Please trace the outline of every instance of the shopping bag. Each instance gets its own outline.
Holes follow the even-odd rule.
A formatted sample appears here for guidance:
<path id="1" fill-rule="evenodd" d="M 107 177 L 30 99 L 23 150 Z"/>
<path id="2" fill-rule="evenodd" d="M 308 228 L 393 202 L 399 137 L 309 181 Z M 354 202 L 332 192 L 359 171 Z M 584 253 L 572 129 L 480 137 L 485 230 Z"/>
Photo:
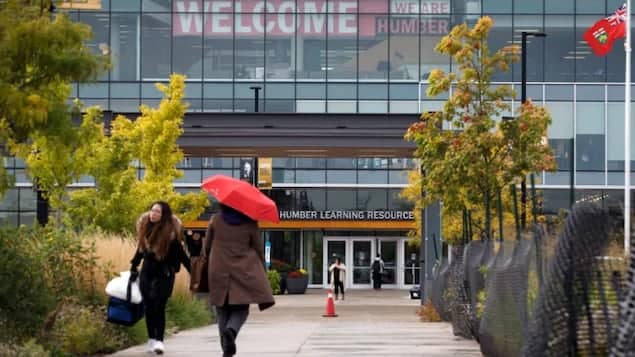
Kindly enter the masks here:
<path id="1" fill-rule="evenodd" d="M 139 279 L 135 280 L 134 282 L 130 282 L 130 271 L 120 272 L 120 276 L 113 279 L 106 285 L 105 291 L 108 296 L 116 298 L 120 300 L 126 300 L 132 302 L 130 303 L 138 304 L 142 302 L 142 296 L 140 290 L 139 283 Z M 127 297 L 128 289 L 130 285 L 130 298 Z"/>
<path id="2" fill-rule="evenodd" d="M 126 287 L 126 292 L 123 299 L 110 295 L 107 308 L 107 321 L 126 326 L 132 326 L 142 318 L 144 314 L 144 306 L 140 299 L 138 303 L 132 302 L 132 292 L 134 283 L 130 281 L 128 276 Z"/>
<path id="3" fill-rule="evenodd" d="M 206 255 L 197 256 L 191 257 L 191 273 L 190 290 L 194 292 L 200 293 L 209 292 L 208 283 L 208 260 Z"/>

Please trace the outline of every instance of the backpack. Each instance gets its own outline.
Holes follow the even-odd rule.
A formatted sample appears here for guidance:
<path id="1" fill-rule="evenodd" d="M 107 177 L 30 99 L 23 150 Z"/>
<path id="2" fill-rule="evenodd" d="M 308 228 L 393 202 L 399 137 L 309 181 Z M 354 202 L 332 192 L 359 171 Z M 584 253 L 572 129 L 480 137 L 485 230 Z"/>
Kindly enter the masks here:
<path id="1" fill-rule="evenodd" d="M 375 260 L 372 265 L 372 269 L 373 273 L 380 273 L 381 271 L 381 265 L 380 261 L 376 260 Z"/>

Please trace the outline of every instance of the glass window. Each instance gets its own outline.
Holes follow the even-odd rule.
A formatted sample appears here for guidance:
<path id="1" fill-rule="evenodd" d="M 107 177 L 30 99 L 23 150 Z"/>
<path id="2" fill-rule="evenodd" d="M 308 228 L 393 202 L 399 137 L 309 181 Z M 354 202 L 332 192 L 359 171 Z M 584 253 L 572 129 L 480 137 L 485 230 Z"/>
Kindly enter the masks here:
<path id="1" fill-rule="evenodd" d="M 387 191 L 384 189 L 359 189 L 357 199 L 357 210 L 385 210 L 388 208 L 387 203 Z"/>
<path id="2" fill-rule="evenodd" d="M 322 158 L 297 158 L 296 160 L 296 164 L 297 168 L 311 168 L 322 169 L 326 168 L 326 159 Z"/>
<path id="3" fill-rule="evenodd" d="M 356 183 L 357 179 L 356 170 L 327 170 L 327 183 L 332 184 L 352 184 Z"/>
<path id="4" fill-rule="evenodd" d="M 624 171 L 624 139 L 624 103 L 608 103 L 607 132 L 607 156 L 608 160 L 607 167 L 609 171 Z M 635 145 L 631 145 L 631 167 L 635 169 Z M 631 124 L 631 137 L 634 138 L 635 127 Z"/>
<path id="5" fill-rule="evenodd" d="M 575 4 L 576 8 L 576 12 L 584 14 L 584 13 L 597 14 L 606 14 L 605 7 L 605 1 L 589 0 L 576 0 Z"/>
<path id="6" fill-rule="evenodd" d="M 357 88 L 355 84 L 337 83 L 330 83 L 327 87 L 328 98 L 333 99 L 357 99 Z"/>
<path id="7" fill-rule="evenodd" d="M 111 11 L 128 11 L 133 12 L 137 11 L 137 12 L 141 10 L 140 0 L 110 0 Z"/>
<path id="8" fill-rule="evenodd" d="M 326 162 L 327 168 L 332 169 L 355 169 L 356 167 L 356 159 L 352 158 L 330 158 L 326 160 Z"/>
<path id="9" fill-rule="evenodd" d="M 359 83 L 359 99 L 388 99 L 388 88 L 386 84 L 381 84 Z"/>
<path id="10" fill-rule="evenodd" d="M 92 38 L 88 40 L 86 45 L 94 54 L 101 54 L 109 50 L 108 49 L 110 28 L 110 21 L 109 14 L 100 12 L 90 13 L 92 12 L 81 12 L 79 20 L 84 23 L 90 26 L 92 31 Z M 108 72 L 105 72 L 100 75 L 100 80 L 108 80 Z"/>
<path id="11" fill-rule="evenodd" d="M 167 79 L 172 72 L 171 63 L 171 46 L 169 45 L 171 37 L 171 14 L 163 14 L 157 13 L 153 14 L 147 13 L 142 14 L 141 54 L 142 60 L 141 64 L 142 80 L 154 80 Z"/>
<path id="12" fill-rule="evenodd" d="M 389 173 L 389 183 L 392 184 L 408 184 L 408 179 L 409 171 L 404 170 L 402 171 L 391 170 Z"/>
<path id="13" fill-rule="evenodd" d="M 576 44 L 578 40 L 573 24 L 574 18 L 568 15 L 545 15 L 545 28 L 544 32 L 547 33 L 547 37 L 543 39 L 545 43 L 545 53 L 548 54 L 549 65 L 545 69 L 545 81 L 556 82 L 574 81 L 574 71 L 576 60 Z"/>
<path id="14" fill-rule="evenodd" d="M 294 98 L 295 94 L 294 95 L 295 88 L 294 84 L 280 83 L 265 83 L 265 89 L 266 97 L 269 99 L 274 99 L 279 98 L 281 99 Z"/>
<path id="15" fill-rule="evenodd" d="M 326 88 L 325 84 L 314 83 L 297 83 L 297 99 L 324 99 L 326 96 Z"/>
<path id="16" fill-rule="evenodd" d="M 303 231 L 302 235 L 303 235 L 304 242 L 303 246 L 304 252 L 303 256 L 304 258 L 303 266 L 309 274 L 309 284 L 322 284 L 323 265 L 323 234 L 319 231 Z"/>
<path id="17" fill-rule="evenodd" d="M 351 189 L 327 189 L 327 205 L 329 210 L 356 210 L 356 194 L 355 190 Z"/>
<path id="18" fill-rule="evenodd" d="M 19 188 L 19 197 L 20 211 L 29 210 L 36 210 L 36 192 L 31 188 Z"/>
<path id="19" fill-rule="evenodd" d="M 301 265 L 300 259 L 301 231 L 268 231 L 264 233 L 266 238 L 271 242 L 271 248 L 270 255 L 272 264 L 270 269 L 279 270 L 295 269 Z"/>
<path id="20" fill-rule="evenodd" d="M 544 76 L 544 63 L 545 37 L 541 37 L 527 36 L 526 40 L 527 50 L 526 56 L 527 72 L 527 82 L 533 82 L 543 81 Z M 514 27 L 513 38 L 515 43 L 520 47 L 522 44 L 522 32 L 542 32 L 543 28 L 543 17 L 534 15 L 514 15 Z M 520 82 L 522 79 L 521 60 L 512 63 L 514 81 Z M 525 2 L 529 4 L 534 4 L 534 2 Z"/>
<path id="21" fill-rule="evenodd" d="M 368 79 L 387 79 L 390 66 L 388 50 L 389 49 L 388 38 L 390 31 L 390 21 L 389 17 L 382 17 L 374 15 L 359 15 L 359 20 L 361 29 L 360 30 L 358 45 L 359 57 L 358 63 L 359 75 L 359 80 Z M 363 31 L 367 27 L 373 31 Z"/>
<path id="22" fill-rule="evenodd" d="M 401 193 L 401 189 L 388 189 L 388 210 L 399 210 L 404 211 L 413 210 L 415 204 L 405 199 L 400 197 Z"/>
<path id="23" fill-rule="evenodd" d="M 272 171 L 272 179 L 274 183 L 294 183 L 295 181 L 295 171 L 290 169 L 284 169 L 274 168 Z"/>
<path id="24" fill-rule="evenodd" d="M 545 13 L 554 14 L 572 14 L 574 11 L 574 0 L 561 0 L 557 1 L 545 1 Z"/>
<path id="25" fill-rule="evenodd" d="M 183 176 L 174 180 L 174 183 L 201 183 L 202 181 L 201 175 L 202 173 L 200 169 L 189 169 L 187 170 L 182 170 L 183 172 Z"/>
<path id="26" fill-rule="evenodd" d="M 137 43 L 138 33 L 138 28 L 140 20 L 139 14 L 113 13 L 111 16 L 111 36 L 110 40 L 111 62 L 111 80 L 115 81 L 122 80 L 139 80 L 139 56 Z"/>
<path id="27" fill-rule="evenodd" d="M 298 198 L 297 209 L 302 210 L 315 210 L 317 211 L 326 210 L 326 191 L 323 189 L 301 189 L 296 195 Z"/>
<path id="28" fill-rule="evenodd" d="M 520 34 L 513 33 L 512 17 L 508 15 L 495 15 L 490 17 L 494 20 L 494 25 L 490 32 L 488 40 L 489 47 L 491 52 L 500 50 L 513 44 L 520 47 Z M 504 72 L 500 70 L 496 70 L 492 77 L 492 81 L 507 82 L 512 80 L 512 72 L 511 70 Z"/>
<path id="29" fill-rule="evenodd" d="M 84 98 L 108 98 L 108 83 L 92 83 L 88 84 L 79 84 L 79 95 Z"/>
<path id="30" fill-rule="evenodd" d="M 296 182 L 300 184 L 317 183 L 326 183 L 325 170 L 296 170 Z"/>
<path id="31" fill-rule="evenodd" d="M 139 98 L 141 94 L 140 91 L 140 87 L 138 83 L 124 83 L 110 82 L 110 92 L 111 98 Z"/>
<path id="32" fill-rule="evenodd" d="M 172 41 L 173 50 L 172 55 L 172 72 L 186 75 L 190 79 L 202 79 L 203 39 L 203 14 L 199 13 L 176 13 L 172 16 L 175 20 Z M 190 21 L 184 21 L 185 17 L 190 17 Z M 176 20 L 181 18 L 181 22 Z"/>
<path id="33" fill-rule="evenodd" d="M 265 62 L 266 68 L 266 77 L 273 79 L 293 79 L 295 76 L 295 39 L 294 34 L 296 27 L 296 15 L 292 13 L 284 13 L 283 10 L 293 11 L 295 7 L 292 2 L 285 2 L 280 5 L 279 13 L 271 14 L 267 12 L 266 17 L 267 24 L 275 22 L 276 26 L 267 26 L 266 30 L 265 51 L 267 57 Z"/>
<path id="34" fill-rule="evenodd" d="M 513 4 L 514 8 L 514 13 L 525 13 L 542 14 L 543 10 L 543 3 L 540 1 L 515 0 L 514 0 Z"/>
<path id="35" fill-rule="evenodd" d="M 605 146 L 604 125 L 604 104 L 595 102 L 578 102 L 576 105 L 577 120 L 576 125 L 576 169 L 580 171 L 604 171 Z"/>
<path id="36" fill-rule="evenodd" d="M 204 83 L 204 97 L 207 98 L 228 98 L 226 99 L 232 98 L 233 94 L 233 85 L 226 83 Z"/>
<path id="37" fill-rule="evenodd" d="M 358 173 L 358 183 L 363 184 L 388 184 L 388 170 L 360 170 Z"/>
<path id="38" fill-rule="evenodd" d="M 167 12 L 171 11 L 172 7 L 172 0 L 142 0 L 142 8 L 144 12 Z"/>
<path id="39" fill-rule="evenodd" d="M 328 54 L 326 59 L 327 75 L 328 79 L 348 79 L 355 80 L 357 77 L 357 70 L 358 62 L 360 62 L 360 69 L 365 59 L 357 56 L 357 30 L 356 15 L 329 15 L 329 20 L 334 21 L 336 17 L 346 16 L 351 18 L 348 23 L 344 28 L 342 23 L 338 23 L 335 27 L 340 26 L 338 32 L 330 32 L 328 37 L 327 44 Z M 345 29 L 347 32 L 340 32 Z"/>
<path id="40" fill-rule="evenodd" d="M 548 129 L 548 138 L 569 138 L 573 137 L 573 103 L 569 102 L 546 102 L 546 106 L 551 114 L 552 122 Z"/>
<path id="41" fill-rule="evenodd" d="M 497 13 L 501 13 L 512 14 L 512 1 L 506 0 L 483 0 L 483 14 Z"/>
<path id="42" fill-rule="evenodd" d="M 6 191 L 4 195 L 0 201 L 0 210 L 10 210 L 15 211 L 19 210 L 18 201 L 18 189 L 10 189 Z"/>
<path id="43" fill-rule="evenodd" d="M 391 169 L 413 169 L 417 166 L 415 160 L 411 158 L 393 158 L 389 160 L 389 164 Z"/>
<path id="44" fill-rule="evenodd" d="M 273 158 L 272 161 L 272 167 L 275 168 L 295 168 L 295 159 L 293 158 Z"/>
<path id="45" fill-rule="evenodd" d="M 447 29 L 438 29 L 439 23 L 437 19 L 433 18 L 420 19 L 419 14 L 415 12 L 408 11 L 404 13 L 392 14 L 389 19 L 390 27 L 390 35 L 389 39 L 390 51 L 388 56 L 390 77 L 393 80 L 416 80 L 419 76 L 419 55 L 420 53 L 418 32 L 424 32 L 424 35 L 430 35 L 429 31 L 433 33 L 447 32 Z"/>
<path id="46" fill-rule="evenodd" d="M 406 100 L 408 99 L 413 100 L 417 100 L 418 93 L 418 89 L 416 84 L 389 84 L 390 98 L 393 99 Z"/>

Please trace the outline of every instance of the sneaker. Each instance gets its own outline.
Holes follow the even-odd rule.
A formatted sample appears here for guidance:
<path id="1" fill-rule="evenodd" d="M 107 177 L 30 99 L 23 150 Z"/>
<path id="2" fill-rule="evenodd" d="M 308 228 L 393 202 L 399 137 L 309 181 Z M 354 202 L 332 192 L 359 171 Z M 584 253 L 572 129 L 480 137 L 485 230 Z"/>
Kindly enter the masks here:
<path id="1" fill-rule="evenodd" d="M 154 353 L 159 354 L 159 355 L 163 354 L 165 349 L 164 345 L 162 341 L 156 341 L 153 349 Z"/>
<path id="2" fill-rule="evenodd" d="M 157 341 L 154 339 L 149 339 L 147 345 L 147 352 L 150 353 L 154 353 L 154 346 Z"/>
<path id="3" fill-rule="evenodd" d="M 234 332 L 230 329 L 228 327 L 223 333 L 222 337 L 224 349 L 224 355 L 232 356 L 236 354 L 235 336 Z"/>

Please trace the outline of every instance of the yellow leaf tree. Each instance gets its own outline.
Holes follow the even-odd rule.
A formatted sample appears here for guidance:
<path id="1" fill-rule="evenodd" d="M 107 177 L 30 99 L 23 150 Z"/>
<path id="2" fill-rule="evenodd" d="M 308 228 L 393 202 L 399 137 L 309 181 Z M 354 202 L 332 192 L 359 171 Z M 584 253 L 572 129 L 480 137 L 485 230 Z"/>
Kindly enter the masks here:
<path id="1" fill-rule="evenodd" d="M 74 225 L 95 225 L 109 231 L 130 231 L 134 229 L 134 223 L 140 214 L 149 209 L 149 205 L 155 200 L 163 200 L 169 203 L 175 213 L 183 220 L 192 220 L 197 218 L 208 204 L 207 194 L 202 191 L 193 193 L 181 194 L 175 191 L 173 185 L 174 180 L 184 174 L 175 167 L 185 157 L 176 142 L 183 131 L 182 127 L 184 114 L 187 106 L 183 101 L 185 89 L 185 78 L 180 75 L 172 75 L 168 86 L 160 84 L 156 87 L 165 95 L 157 109 L 141 106 L 141 116 L 133 121 L 123 116 L 119 116 L 113 121 L 109 136 L 103 135 L 93 142 L 89 163 L 89 174 L 95 177 L 96 187 L 72 191 L 69 212 Z M 136 162 L 142 166 L 143 174 L 141 178 L 137 178 Z"/>
<path id="2" fill-rule="evenodd" d="M 436 200 L 442 200 L 444 222 L 458 222 L 467 209 L 477 221 L 474 232 L 480 235 L 490 236 L 492 229 L 491 210 L 498 205 L 499 191 L 504 209 L 511 208 L 504 189 L 532 172 L 555 169 L 555 163 L 551 150 L 544 141 L 551 118 L 545 108 L 536 106 L 529 100 L 519 108 L 516 118 L 510 121 L 501 121 L 502 114 L 511 110 L 508 102 L 515 94 L 511 87 L 506 85 L 494 86 L 491 82 L 492 75 L 498 70 L 507 71 L 511 62 L 518 59 L 518 49 L 515 45 L 491 52 L 486 40 L 494 22 L 490 17 L 483 17 L 471 28 L 464 24 L 458 25 L 438 43 L 435 50 L 452 58 L 458 73 L 446 73 L 440 70 L 433 70 L 429 77 L 428 96 L 433 97 L 446 92 L 451 92 L 441 111 L 422 113 L 420 121 L 411 125 L 404 137 L 417 145 L 414 157 L 420 161 L 424 175 L 415 175 L 411 181 L 414 186 L 425 191 L 425 196 L 419 204 L 426 205 Z M 448 240 L 456 239 L 456 224 L 451 224 L 455 232 L 444 230 L 444 237 Z M 415 190 L 410 189 L 405 195 L 416 201 L 420 199 Z"/>

